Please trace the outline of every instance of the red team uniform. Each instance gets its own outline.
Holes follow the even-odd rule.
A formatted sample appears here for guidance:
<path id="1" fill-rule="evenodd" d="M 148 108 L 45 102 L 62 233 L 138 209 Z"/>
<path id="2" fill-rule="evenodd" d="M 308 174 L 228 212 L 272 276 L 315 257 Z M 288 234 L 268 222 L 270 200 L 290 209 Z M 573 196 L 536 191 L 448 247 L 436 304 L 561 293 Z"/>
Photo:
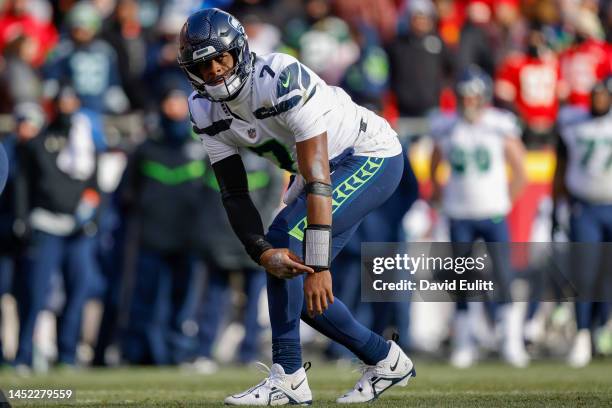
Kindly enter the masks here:
<path id="1" fill-rule="evenodd" d="M 605 79 L 611 72 L 612 49 L 606 42 L 595 39 L 588 39 L 581 43 L 576 45 L 565 51 L 560 56 L 561 76 L 564 96 L 569 104 L 582 106 L 587 108 L 590 107 L 590 93 L 596 82 Z"/>
<path id="2" fill-rule="evenodd" d="M 555 123 L 558 110 L 557 92 L 560 75 L 559 65 L 555 56 L 551 53 L 544 57 L 539 58 L 521 54 L 508 57 L 499 68 L 496 80 L 496 87 L 503 87 L 507 94 L 514 95 L 513 101 L 517 112 L 527 127 L 537 131 L 544 132 L 550 130 Z"/>

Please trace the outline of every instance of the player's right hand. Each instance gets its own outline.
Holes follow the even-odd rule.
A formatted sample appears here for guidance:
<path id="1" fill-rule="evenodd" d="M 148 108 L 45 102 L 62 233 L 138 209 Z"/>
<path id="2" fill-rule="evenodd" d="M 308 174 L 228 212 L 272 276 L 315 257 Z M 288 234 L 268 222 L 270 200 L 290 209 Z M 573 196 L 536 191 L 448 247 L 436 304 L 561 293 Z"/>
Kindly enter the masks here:
<path id="1" fill-rule="evenodd" d="M 265 269 L 269 273 L 278 278 L 287 279 L 293 278 L 304 273 L 314 273 L 313 269 L 303 264 L 301 259 L 287 248 L 275 248 L 264 251 L 260 258 L 260 263 Z"/>

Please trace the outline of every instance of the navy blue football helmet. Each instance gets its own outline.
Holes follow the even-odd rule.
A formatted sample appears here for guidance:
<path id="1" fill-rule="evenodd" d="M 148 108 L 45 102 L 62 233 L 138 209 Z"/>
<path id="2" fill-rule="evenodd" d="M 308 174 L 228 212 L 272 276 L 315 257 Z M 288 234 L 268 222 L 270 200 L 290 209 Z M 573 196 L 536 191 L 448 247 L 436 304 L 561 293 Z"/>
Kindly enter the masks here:
<path id="1" fill-rule="evenodd" d="M 203 97 L 216 102 L 230 100 L 238 94 L 251 74 L 253 59 L 249 50 L 246 34 L 244 28 L 237 19 L 228 13 L 215 8 L 211 8 L 198 11 L 189 16 L 180 33 L 178 63 L 186 74 L 194 89 Z M 234 59 L 234 67 L 222 77 L 220 85 L 219 78 L 206 82 L 201 73 L 201 65 L 219 56 L 225 52 L 231 53 Z"/>
<path id="2" fill-rule="evenodd" d="M 486 101 L 490 101 L 492 97 L 492 81 L 488 74 L 484 72 L 481 68 L 475 65 L 471 65 L 462 71 L 462 72 L 457 79 L 456 84 L 456 92 L 458 96 L 482 96 Z"/>
<path id="3" fill-rule="evenodd" d="M 459 112 L 467 119 L 472 120 L 476 118 L 485 106 L 491 102 L 493 93 L 492 79 L 482 69 L 475 65 L 472 65 L 463 70 L 457 79 L 455 89 L 458 101 Z"/>

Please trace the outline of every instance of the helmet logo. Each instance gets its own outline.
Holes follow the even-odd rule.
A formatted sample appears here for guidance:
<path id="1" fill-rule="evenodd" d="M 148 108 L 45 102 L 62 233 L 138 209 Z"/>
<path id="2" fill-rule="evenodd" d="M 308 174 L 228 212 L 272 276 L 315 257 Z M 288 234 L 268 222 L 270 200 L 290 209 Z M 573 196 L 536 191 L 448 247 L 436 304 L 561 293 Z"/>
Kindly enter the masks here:
<path id="1" fill-rule="evenodd" d="M 198 58 L 207 56 L 216 52 L 216 49 L 212 46 L 207 46 L 207 47 L 194 51 L 193 56 L 194 60 Z"/>
<path id="2" fill-rule="evenodd" d="M 243 28 L 239 21 L 237 19 L 230 15 L 229 17 L 229 21 L 230 25 L 240 32 L 242 33 L 243 32 Z"/>

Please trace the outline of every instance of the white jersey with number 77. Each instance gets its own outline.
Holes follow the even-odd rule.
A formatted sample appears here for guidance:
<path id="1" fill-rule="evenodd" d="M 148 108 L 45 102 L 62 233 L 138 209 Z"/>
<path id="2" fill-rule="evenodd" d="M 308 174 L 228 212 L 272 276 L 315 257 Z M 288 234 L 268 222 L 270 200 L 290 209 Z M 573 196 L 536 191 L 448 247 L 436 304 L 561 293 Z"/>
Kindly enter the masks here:
<path id="1" fill-rule="evenodd" d="M 560 133 L 567 150 L 567 167 L 565 177 L 565 181 L 568 191 L 575 197 L 597 204 L 612 204 L 612 114 L 609 113 L 600 117 L 593 117 L 587 110 L 572 107 L 563 109 L 560 113 Z"/>

